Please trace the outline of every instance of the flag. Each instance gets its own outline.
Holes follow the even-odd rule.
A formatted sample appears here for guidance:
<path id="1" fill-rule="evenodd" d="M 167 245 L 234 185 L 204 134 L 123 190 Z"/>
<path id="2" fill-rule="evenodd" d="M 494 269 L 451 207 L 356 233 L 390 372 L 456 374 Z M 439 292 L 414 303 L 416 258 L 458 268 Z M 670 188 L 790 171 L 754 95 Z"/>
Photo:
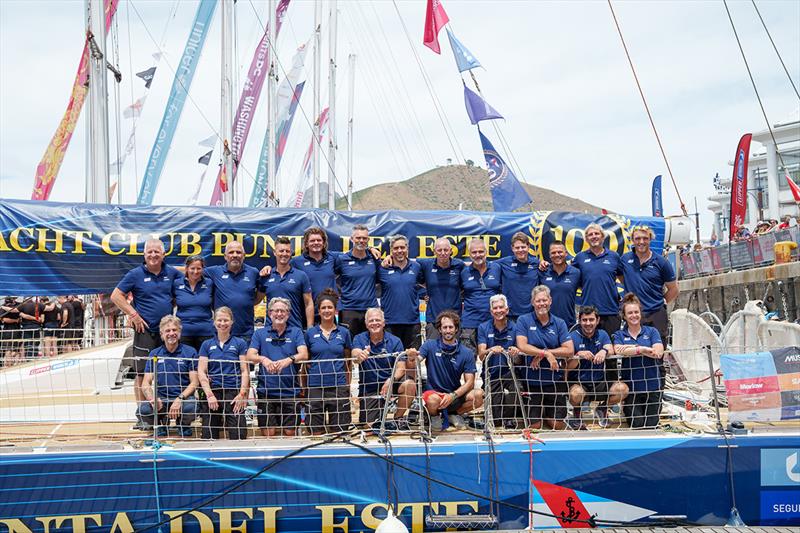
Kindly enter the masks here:
<path id="1" fill-rule="evenodd" d="M 795 201 L 796 202 L 800 203 L 800 187 L 793 181 L 788 172 L 784 168 L 785 172 L 785 176 L 787 183 Z"/>
<path id="2" fill-rule="evenodd" d="M 198 143 L 201 146 L 209 148 L 214 148 L 216 144 L 218 137 L 216 134 L 214 134 L 203 140 Z"/>
<path id="3" fill-rule="evenodd" d="M 448 26 L 446 29 L 450 43 L 459 72 L 467 71 L 481 66 L 480 62 L 470 52 L 454 35 Z"/>
<path id="4" fill-rule="evenodd" d="M 749 151 L 752 135 L 748 133 L 742 136 L 737 147 L 731 183 L 731 199 L 729 233 L 729 239 L 732 240 L 739 228 L 743 225 L 747 207 L 747 178 L 749 155 Z"/>
<path id="5" fill-rule="evenodd" d="M 146 95 L 138 99 L 132 104 L 123 110 L 123 114 L 124 118 L 135 118 L 140 116 L 142 111 L 143 106 L 146 100 Z"/>
<path id="6" fill-rule="evenodd" d="M 145 88 L 149 89 L 150 87 L 156 71 L 156 66 L 154 66 L 141 72 L 136 73 L 136 76 L 144 80 L 145 84 Z M 160 53 L 159 56 L 160 59 Z"/>
<path id="7" fill-rule="evenodd" d="M 198 159 L 198 163 L 204 165 L 208 166 L 213 152 L 213 148 L 203 155 Z"/>
<path id="8" fill-rule="evenodd" d="M 492 197 L 494 211 L 512 211 L 531 202 L 531 199 L 514 174 L 494 148 L 490 142 L 479 129 L 479 134 L 489 174 L 489 184 Z"/>
<path id="9" fill-rule="evenodd" d="M 427 5 L 423 44 L 439 55 L 440 53 L 440 46 L 438 40 L 438 34 L 441 28 L 450 21 L 442 5 L 440 0 L 428 0 Z"/>
<path id="10" fill-rule="evenodd" d="M 662 192 L 662 176 L 660 174 L 654 178 L 652 185 L 651 194 L 652 216 L 657 217 L 663 217 Z"/>
<path id="11" fill-rule="evenodd" d="M 470 89 L 462 82 L 464 86 L 464 97 L 467 113 L 470 119 L 471 124 L 475 125 L 484 120 L 501 119 L 505 118 L 501 114 L 492 107 L 479 95 Z"/>

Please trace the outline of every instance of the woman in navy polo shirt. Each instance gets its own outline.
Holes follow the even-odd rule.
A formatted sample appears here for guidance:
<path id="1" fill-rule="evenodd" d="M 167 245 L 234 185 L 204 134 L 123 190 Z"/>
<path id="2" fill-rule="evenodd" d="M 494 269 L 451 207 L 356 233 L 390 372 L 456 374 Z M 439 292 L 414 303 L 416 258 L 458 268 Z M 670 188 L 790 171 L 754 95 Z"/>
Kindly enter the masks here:
<path id="1" fill-rule="evenodd" d="M 320 324 L 309 328 L 306 333 L 306 342 L 310 361 L 307 367 L 310 420 L 310 428 L 313 434 L 322 434 L 325 430 L 325 415 L 328 414 L 328 427 L 331 432 L 344 431 L 351 424 L 350 397 L 349 387 L 351 371 L 351 337 L 348 328 L 336 324 L 335 320 L 338 298 L 335 292 L 325 288 L 315 301 L 320 318 Z"/>
<path id="2" fill-rule="evenodd" d="M 229 439 L 244 439 L 247 435 L 246 422 L 244 412 L 248 399 L 250 383 L 249 374 L 249 365 L 246 360 L 247 345 L 242 338 L 230 336 L 233 323 L 233 313 L 230 308 L 222 306 L 214 312 L 214 323 L 216 335 L 202 344 L 199 352 L 198 371 L 200 383 L 206 395 L 209 412 L 208 420 L 203 429 L 203 438 L 218 439 L 222 427 L 227 429 Z"/>
<path id="3" fill-rule="evenodd" d="M 622 357 L 622 379 L 628 386 L 630 393 L 624 403 L 623 411 L 632 429 L 657 427 L 662 403 L 661 376 L 659 361 L 663 356 L 664 349 L 661 337 L 657 329 L 653 327 L 642 325 L 642 313 L 640 300 L 634 294 L 629 293 L 624 296 L 621 306 L 621 316 L 625 323 L 625 327 L 615 332 L 612 339 L 615 353 Z"/>
<path id="4" fill-rule="evenodd" d="M 213 337 L 215 332 L 212 318 L 213 314 L 212 306 L 214 285 L 212 280 L 204 275 L 204 260 L 201 256 L 193 255 L 186 259 L 185 264 L 184 275 L 176 277 L 173 283 L 173 298 L 177 309 L 176 314 L 181 320 L 183 327 L 180 342 L 199 350 L 203 342 Z"/>

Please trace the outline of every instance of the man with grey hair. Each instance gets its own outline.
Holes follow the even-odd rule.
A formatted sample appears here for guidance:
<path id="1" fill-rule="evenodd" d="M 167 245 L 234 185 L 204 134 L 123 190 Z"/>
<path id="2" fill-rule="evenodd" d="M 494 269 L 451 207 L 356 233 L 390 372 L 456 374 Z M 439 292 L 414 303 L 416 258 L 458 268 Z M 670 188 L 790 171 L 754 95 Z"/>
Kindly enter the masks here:
<path id="1" fill-rule="evenodd" d="M 159 322 L 165 316 L 171 314 L 173 309 L 172 286 L 174 279 L 180 275 L 179 270 L 164 263 L 164 243 L 157 238 L 150 238 L 144 244 L 144 264 L 134 268 L 125 275 L 111 294 L 111 301 L 126 315 L 131 326 L 134 330 L 133 344 L 134 369 L 136 376 L 134 382 L 134 394 L 138 405 L 144 398 L 141 389 L 147 354 L 163 343 L 159 334 Z M 134 429 L 149 429 L 147 424 L 140 419 Z M 128 303 L 128 295 L 133 295 L 132 303 Z"/>
<path id="2" fill-rule="evenodd" d="M 142 387 L 143 401 L 138 404 L 137 416 L 144 422 L 153 425 L 158 424 L 156 436 L 168 436 L 168 419 L 175 419 L 180 436 L 185 438 L 193 435 L 191 424 L 195 418 L 197 410 L 197 402 L 195 392 L 199 385 L 197 370 L 197 352 L 193 347 L 180 343 L 181 331 L 181 320 L 173 315 L 167 315 L 160 320 L 159 329 L 163 344 L 151 351 L 145 365 Z M 156 421 L 154 412 L 158 413 L 159 420 Z"/>
<path id="3" fill-rule="evenodd" d="M 490 297 L 501 292 L 502 275 L 501 268 L 497 262 L 488 263 L 486 259 L 487 251 L 485 241 L 474 237 L 466 246 L 472 263 L 461 270 L 461 283 L 463 298 L 463 310 L 461 318 L 461 342 L 474 353 L 476 349 L 476 331 L 479 325 L 491 318 L 489 303 Z"/>
<path id="4" fill-rule="evenodd" d="M 462 305 L 461 296 L 461 272 L 464 267 L 464 262 L 457 258 L 453 258 L 453 245 L 447 238 L 441 237 L 434 242 L 434 250 L 435 258 L 428 258 L 416 259 L 422 268 L 421 281 L 425 288 L 427 297 L 426 322 L 426 339 L 434 339 L 439 336 L 434 324 L 437 316 L 443 311 L 448 309 L 456 311 L 460 315 Z"/>
<path id="5" fill-rule="evenodd" d="M 400 338 L 403 346 L 417 348 L 420 344 L 419 340 L 420 332 L 419 301 L 418 284 L 423 281 L 421 265 L 414 261 L 410 261 L 408 257 L 408 241 L 406 237 L 401 235 L 395 235 L 389 238 L 390 251 L 392 260 L 390 266 L 381 265 L 378 271 L 378 281 L 381 287 L 381 306 L 384 312 L 388 331 Z"/>
<path id="6" fill-rule="evenodd" d="M 364 312 L 371 307 L 377 307 L 376 282 L 379 263 L 368 251 L 369 243 L 369 229 L 364 225 L 358 224 L 353 227 L 351 238 L 352 246 L 350 251 L 337 255 L 335 259 L 334 270 L 337 276 L 341 292 L 339 323 L 349 328 L 351 335 L 356 335 L 366 330 L 364 319 Z"/>

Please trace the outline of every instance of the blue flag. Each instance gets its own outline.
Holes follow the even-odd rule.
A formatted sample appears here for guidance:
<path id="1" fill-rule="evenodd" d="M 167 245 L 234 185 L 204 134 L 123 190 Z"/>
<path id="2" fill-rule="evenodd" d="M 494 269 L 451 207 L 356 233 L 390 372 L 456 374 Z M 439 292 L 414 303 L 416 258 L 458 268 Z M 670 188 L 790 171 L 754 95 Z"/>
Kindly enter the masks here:
<path id="1" fill-rule="evenodd" d="M 164 115 L 155 140 L 142 182 L 137 201 L 138 205 L 151 205 L 181 114 L 187 98 L 187 94 L 196 70 L 208 31 L 211 19 L 213 15 L 217 4 L 216 0 L 202 0 L 198 7 L 194 22 L 187 42 L 179 62 L 179 67 L 176 73 L 166 106 Z"/>
<path id="2" fill-rule="evenodd" d="M 501 119 L 505 118 L 501 114 L 492 107 L 479 95 L 467 87 L 464 82 L 464 98 L 466 108 L 471 124 L 475 125 L 484 120 Z"/>
<path id="3" fill-rule="evenodd" d="M 475 68 L 482 66 L 479 62 L 471 53 L 453 34 L 448 26 L 446 29 L 451 47 L 459 72 L 463 72 Z"/>
<path id="4" fill-rule="evenodd" d="M 531 202 L 531 198 L 519 182 L 514 174 L 494 148 L 490 142 L 479 129 L 479 133 L 489 175 L 489 185 L 491 191 L 494 211 L 512 211 Z"/>
<path id="5" fill-rule="evenodd" d="M 661 185 L 662 176 L 659 175 L 654 178 L 652 185 L 651 197 L 652 211 L 652 216 L 657 217 L 663 217 L 662 192 L 662 183 Z"/>

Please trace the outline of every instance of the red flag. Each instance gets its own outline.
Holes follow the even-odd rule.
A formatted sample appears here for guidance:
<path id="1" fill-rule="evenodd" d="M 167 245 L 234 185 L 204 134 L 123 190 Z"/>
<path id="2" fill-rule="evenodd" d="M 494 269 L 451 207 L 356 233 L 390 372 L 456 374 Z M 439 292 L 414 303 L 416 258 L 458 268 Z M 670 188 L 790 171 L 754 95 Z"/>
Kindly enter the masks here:
<path id="1" fill-rule="evenodd" d="M 440 53 L 440 46 L 438 40 L 438 34 L 442 27 L 450 21 L 442 5 L 440 0 L 428 0 L 427 5 L 423 44 L 439 55 Z"/>
<path id="2" fill-rule="evenodd" d="M 747 205 L 747 177 L 749 157 L 749 151 L 752 135 L 748 133 L 742 136 L 737 147 L 731 184 L 731 203 L 729 233 L 729 239 L 733 240 L 737 230 L 743 225 L 745 217 Z"/>
<path id="3" fill-rule="evenodd" d="M 791 178 L 787 170 L 785 173 L 786 180 L 794 198 L 795 202 L 800 202 L 800 188 Z"/>

